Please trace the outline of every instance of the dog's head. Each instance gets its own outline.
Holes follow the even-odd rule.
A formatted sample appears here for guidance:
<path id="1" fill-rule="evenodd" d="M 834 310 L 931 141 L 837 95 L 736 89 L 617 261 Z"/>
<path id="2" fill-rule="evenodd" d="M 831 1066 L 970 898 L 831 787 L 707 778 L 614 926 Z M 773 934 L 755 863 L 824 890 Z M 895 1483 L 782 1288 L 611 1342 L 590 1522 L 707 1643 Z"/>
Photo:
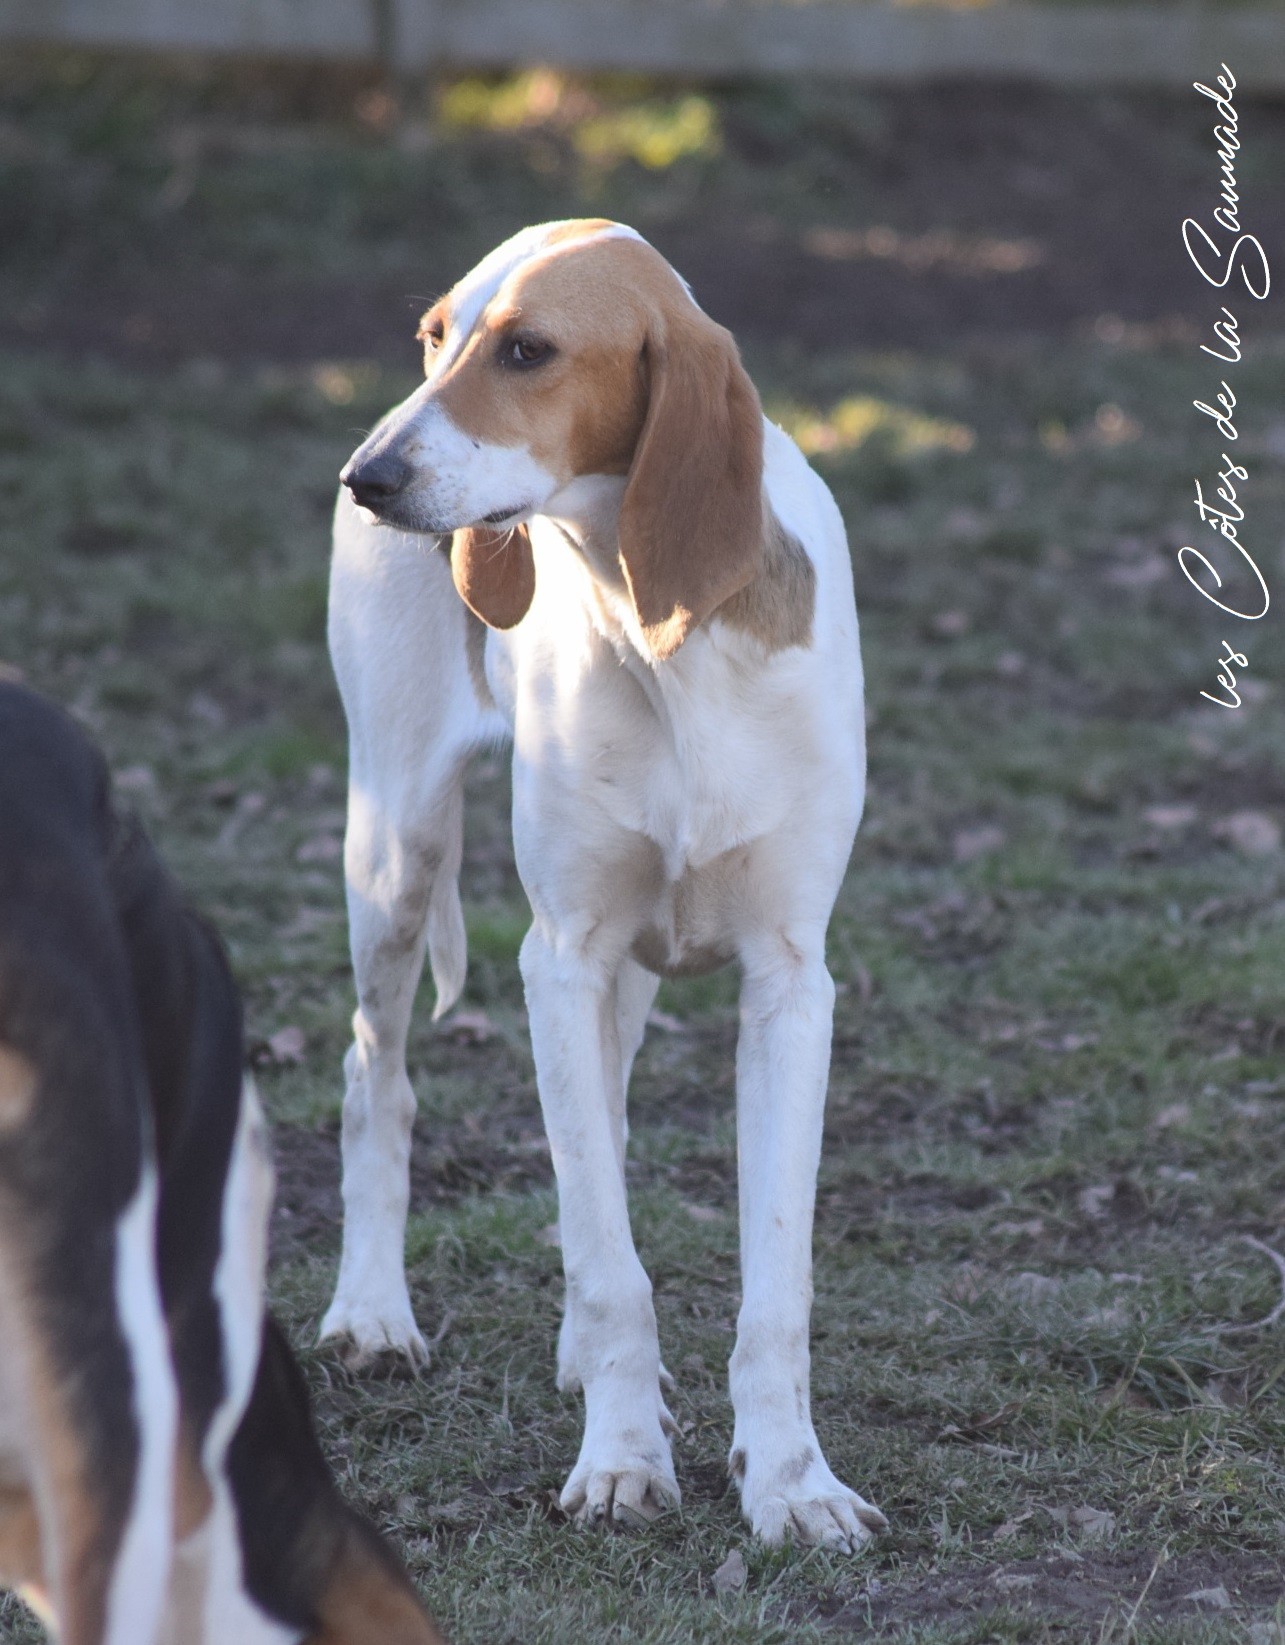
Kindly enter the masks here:
<path id="1" fill-rule="evenodd" d="M 534 565 L 523 525 L 535 514 L 555 510 L 560 492 L 585 475 L 624 476 L 618 541 L 622 568 L 646 641 L 656 657 L 672 655 L 692 629 L 754 576 L 762 550 L 762 422 L 759 402 L 730 334 L 705 316 L 668 263 L 630 229 L 599 219 L 529 228 L 496 249 L 424 316 L 418 335 L 424 342 L 426 382 L 377 426 L 340 475 L 357 504 L 391 526 L 452 536 L 452 564 L 459 593 L 493 627 L 510 628 L 524 616 L 534 593 Z"/>

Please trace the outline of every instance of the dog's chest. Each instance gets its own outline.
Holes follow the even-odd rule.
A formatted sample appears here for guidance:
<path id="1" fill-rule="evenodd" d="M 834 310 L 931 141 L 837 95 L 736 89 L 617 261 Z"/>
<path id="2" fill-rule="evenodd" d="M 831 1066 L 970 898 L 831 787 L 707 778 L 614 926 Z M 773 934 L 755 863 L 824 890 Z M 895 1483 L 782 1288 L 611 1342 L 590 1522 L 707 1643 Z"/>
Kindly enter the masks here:
<path id="1" fill-rule="evenodd" d="M 816 695 L 801 688 L 794 666 L 744 668 L 724 645 L 697 636 L 667 668 L 662 682 L 643 664 L 632 666 L 600 636 L 567 622 L 564 608 L 561 630 L 514 660 L 515 737 L 514 819 L 519 871 L 536 907 L 601 911 L 642 965 L 661 974 L 700 973 L 722 965 L 736 953 L 747 917 L 768 891 L 779 842 L 824 764 L 823 739 L 808 706 Z"/>

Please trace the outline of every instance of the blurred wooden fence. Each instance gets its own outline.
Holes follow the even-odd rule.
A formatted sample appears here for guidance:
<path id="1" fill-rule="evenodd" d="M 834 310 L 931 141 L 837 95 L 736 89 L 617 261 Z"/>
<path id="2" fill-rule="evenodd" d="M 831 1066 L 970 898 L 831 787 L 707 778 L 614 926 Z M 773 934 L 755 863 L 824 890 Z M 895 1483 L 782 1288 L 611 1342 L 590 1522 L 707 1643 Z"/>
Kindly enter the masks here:
<path id="1" fill-rule="evenodd" d="M 497 68 L 541 62 L 581 70 L 617 70 L 700 76 L 821 75 L 879 84 L 946 77 L 1012 78 L 1060 84 L 1182 86 L 1213 75 L 1227 61 L 1245 88 L 1285 90 L 1285 4 L 1216 10 L 1192 0 L 1170 5 L 981 5 L 966 9 L 910 4 L 764 0 L 0 0 L 0 42 L 37 42 L 166 50 L 383 61 L 400 73 L 436 68 Z"/>

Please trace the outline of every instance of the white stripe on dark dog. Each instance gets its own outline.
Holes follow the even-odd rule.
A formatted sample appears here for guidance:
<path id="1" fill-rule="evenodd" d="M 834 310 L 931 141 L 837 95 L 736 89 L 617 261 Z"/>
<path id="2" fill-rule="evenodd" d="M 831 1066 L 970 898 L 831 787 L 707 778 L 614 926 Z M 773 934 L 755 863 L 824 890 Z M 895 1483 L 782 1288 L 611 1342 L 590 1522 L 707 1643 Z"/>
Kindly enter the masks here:
<path id="1" fill-rule="evenodd" d="M 107 1624 L 104 1645 L 133 1645 L 153 1637 L 163 1610 L 168 1584 L 173 1512 L 173 1471 L 178 1409 L 178 1395 L 157 1280 L 155 1257 L 157 1182 L 155 1168 L 149 1164 L 143 1169 L 137 1191 L 116 1226 L 116 1307 L 133 1374 L 133 1410 L 138 1433 L 137 1467 L 132 1508 L 125 1526 L 108 1593 Z"/>

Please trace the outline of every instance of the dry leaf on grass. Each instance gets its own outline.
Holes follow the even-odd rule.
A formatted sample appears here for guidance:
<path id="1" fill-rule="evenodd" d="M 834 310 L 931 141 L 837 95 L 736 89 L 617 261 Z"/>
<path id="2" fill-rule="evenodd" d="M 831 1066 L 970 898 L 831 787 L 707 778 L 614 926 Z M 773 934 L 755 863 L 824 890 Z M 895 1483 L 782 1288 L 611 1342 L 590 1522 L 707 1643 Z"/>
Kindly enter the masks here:
<path id="1" fill-rule="evenodd" d="M 1070 1053 L 1097 1045 L 1100 1037 L 1094 1033 L 1084 1033 L 1068 1032 L 1048 1045 L 1038 1041 L 1042 1048 Z"/>
<path id="2" fill-rule="evenodd" d="M 1080 1540 L 1087 1542 L 1102 1540 L 1110 1536 L 1115 1527 L 1115 1516 L 1108 1511 L 1086 1506 L 1082 1506 L 1070 1510 L 1067 1516 L 1069 1526 L 1078 1536 Z"/>
<path id="3" fill-rule="evenodd" d="M 1020 1301 L 1032 1302 L 1045 1300 L 1057 1294 L 1061 1288 L 1061 1282 L 1052 1277 L 1033 1272 L 1023 1271 L 1012 1276 L 1006 1287 L 1010 1294 Z"/>
<path id="4" fill-rule="evenodd" d="M 1242 854 L 1250 856 L 1265 856 L 1274 854 L 1280 850 L 1282 842 L 1281 828 L 1273 818 L 1260 811 L 1246 810 L 1229 815 L 1214 824 L 1211 831 L 1216 839 L 1223 841 Z"/>
<path id="5" fill-rule="evenodd" d="M 995 1412 L 958 1423 L 947 1424 L 942 1430 L 939 1439 L 964 1440 L 985 1434 L 1002 1426 L 1021 1410 L 1021 1402 L 1015 1401 L 1006 1404 Z"/>
<path id="6" fill-rule="evenodd" d="M 1131 563 L 1117 564 L 1107 568 L 1103 574 L 1104 580 L 1109 586 L 1127 588 L 1147 588 L 1171 574 L 1168 562 L 1157 554 L 1151 554 L 1142 559 Z"/>
<path id="7" fill-rule="evenodd" d="M 1005 831 L 996 825 L 982 825 L 976 828 L 960 830 L 953 836 L 952 851 L 955 862 L 964 864 L 995 853 L 1003 848 L 1007 839 Z"/>
<path id="8" fill-rule="evenodd" d="M 960 609 L 952 609 L 936 613 L 929 619 L 928 628 L 933 637 L 943 639 L 951 639 L 960 637 L 968 632 L 972 626 L 971 617 L 968 612 Z"/>
<path id="9" fill-rule="evenodd" d="M 329 863 L 338 861 L 343 855 L 343 842 L 337 835 L 323 832 L 309 838 L 300 845 L 295 854 L 295 859 L 299 864 L 318 863 Z"/>
<path id="10" fill-rule="evenodd" d="M 305 1037 L 302 1029 L 294 1025 L 287 1025 L 269 1037 L 266 1042 L 267 1060 L 279 1066 L 303 1064 L 305 1050 Z"/>
<path id="11" fill-rule="evenodd" d="M 714 1573 L 711 1580 L 714 1591 L 719 1594 L 738 1592 L 746 1585 L 748 1575 L 747 1568 L 742 1554 L 739 1549 L 733 1549 Z"/>
<path id="12" fill-rule="evenodd" d="M 1188 1601 L 1209 1610 L 1221 1611 L 1231 1609 L 1232 1601 L 1225 1586 L 1220 1584 L 1214 1587 L 1193 1591 L 1183 1596 Z"/>
<path id="13" fill-rule="evenodd" d="M 988 1271 L 978 1264 L 968 1260 L 958 1266 L 945 1287 L 945 1293 L 951 1300 L 966 1304 L 976 1301 L 991 1289 L 991 1280 Z"/>
<path id="14" fill-rule="evenodd" d="M 1193 804 L 1162 804 L 1148 807 L 1142 813 L 1144 821 L 1154 828 L 1166 831 L 1183 829 L 1198 821 L 1199 811 Z"/>
<path id="15" fill-rule="evenodd" d="M 1113 1184 L 1089 1185 L 1078 1194 L 1077 1202 L 1080 1210 L 1087 1216 L 1097 1219 L 1106 1215 L 1106 1209 L 1114 1197 L 1115 1191 Z"/>

